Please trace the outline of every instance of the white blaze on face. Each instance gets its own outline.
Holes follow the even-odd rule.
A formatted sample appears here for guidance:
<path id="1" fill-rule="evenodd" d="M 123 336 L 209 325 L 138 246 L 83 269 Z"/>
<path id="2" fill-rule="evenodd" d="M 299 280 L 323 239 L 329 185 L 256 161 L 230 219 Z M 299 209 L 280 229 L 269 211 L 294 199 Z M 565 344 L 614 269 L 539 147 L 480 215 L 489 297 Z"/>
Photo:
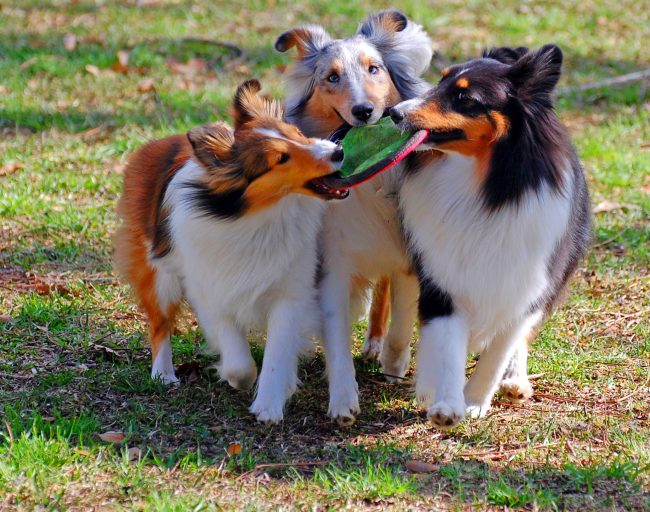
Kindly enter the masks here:
<path id="1" fill-rule="evenodd" d="M 333 153 L 336 149 L 337 145 L 332 142 L 327 140 L 315 139 L 313 143 L 309 147 L 309 151 L 313 154 L 316 159 L 321 160 L 330 160 Z M 330 162 L 334 167 L 339 168 L 341 163 L 342 162 Z"/>

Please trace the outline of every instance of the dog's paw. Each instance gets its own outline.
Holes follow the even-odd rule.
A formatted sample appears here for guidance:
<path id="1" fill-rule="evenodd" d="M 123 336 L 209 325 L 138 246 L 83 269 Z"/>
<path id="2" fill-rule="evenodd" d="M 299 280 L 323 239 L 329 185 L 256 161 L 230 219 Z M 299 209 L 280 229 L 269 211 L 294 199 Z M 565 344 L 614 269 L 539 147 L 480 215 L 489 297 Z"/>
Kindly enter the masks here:
<path id="1" fill-rule="evenodd" d="M 517 379 L 506 379 L 500 383 L 500 391 L 504 398 L 509 401 L 516 404 L 522 403 L 530 399 L 533 395 L 534 391 L 532 385 L 527 379 L 523 380 Z"/>
<path id="2" fill-rule="evenodd" d="M 349 426 L 353 424 L 355 420 L 355 416 L 360 412 L 357 387 L 355 381 L 355 385 L 347 388 L 339 388 L 332 391 L 329 404 L 328 415 L 341 426 Z"/>
<path id="3" fill-rule="evenodd" d="M 467 404 L 466 413 L 468 417 L 475 418 L 479 418 L 484 417 L 491 408 L 491 404 L 487 403 L 488 404 Z"/>
<path id="4" fill-rule="evenodd" d="M 385 375 L 385 380 L 390 383 L 401 383 L 408 370 L 410 358 L 410 348 L 407 346 L 404 350 L 399 353 L 389 350 L 385 347 L 380 359 L 382 371 Z"/>
<path id="5" fill-rule="evenodd" d="M 382 338 L 376 337 L 370 337 L 365 340 L 362 346 L 361 351 L 363 358 L 370 361 L 378 361 L 382 352 L 382 349 L 384 341 Z"/>
<path id="6" fill-rule="evenodd" d="M 228 382 L 230 386 L 238 390 L 245 391 L 252 389 L 257 379 L 257 368 L 254 363 L 251 365 L 243 368 L 231 367 L 219 367 L 219 373 L 220 377 Z"/>
<path id="7" fill-rule="evenodd" d="M 465 403 L 455 403 L 437 402 L 428 409 L 427 414 L 430 421 L 439 429 L 446 430 L 453 428 L 459 424 L 465 417 Z"/>
<path id="8" fill-rule="evenodd" d="M 283 414 L 284 404 L 270 403 L 264 401 L 256 398 L 250 408 L 250 412 L 255 415 L 258 422 L 270 424 L 279 424 L 283 419 Z"/>
<path id="9" fill-rule="evenodd" d="M 160 372 L 152 371 L 151 378 L 155 380 L 159 380 L 165 385 L 170 385 L 175 386 L 180 385 L 180 380 L 176 376 L 174 372 Z"/>

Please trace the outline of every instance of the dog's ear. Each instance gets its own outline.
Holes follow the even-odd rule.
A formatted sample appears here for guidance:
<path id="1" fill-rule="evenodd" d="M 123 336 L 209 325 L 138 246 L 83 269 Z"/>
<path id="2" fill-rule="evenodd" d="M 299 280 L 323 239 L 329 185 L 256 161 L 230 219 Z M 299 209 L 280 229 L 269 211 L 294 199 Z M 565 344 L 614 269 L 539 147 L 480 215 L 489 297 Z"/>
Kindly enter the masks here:
<path id="1" fill-rule="evenodd" d="M 524 55 L 530 50 L 525 47 L 519 47 L 515 48 L 509 47 L 496 47 L 484 51 L 482 55 L 483 58 L 488 58 L 496 60 L 505 64 L 511 65 Z"/>
<path id="2" fill-rule="evenodd" d="M 306 25 L 292 29 L 281 34 L 275 42 L 275 49 L 280 52 L 285 52 L 296 46 L 298 59 L 302 59 L 309 55 L 316 53 L 326 46 L 325 45 L 331 41 L 331 37 L 327 33 L 322 27 L 315 25 Z"/>
<path id="3" fill-rule="evenodd" d="M 209 170 L 223 167 L 232 159 L 232 147 L 235 141 L 233 129 L 224 123 L 220 122 L 192 129 L 186 134 L 192 146 L 196 158 L 205 168 Z"/>
<path id="4" fill-rule="evenodd" d="M 408 21 L 407 17 L 402 12 L 391 10 L 385 10 L 372 14 L 366 18 L 359 27 L 358 33 L 368 38 L 376 37 L 380 34 L 386 34 L 388 35 L 403 31 L 407 27 Z"/>
<path id="5" fill-rule="evenodd" d="M 550 103 L 550 94 L 560 78 L 563 55 L 561 50 L 558 46 L 550 44 L 535 50 L 527 52 L 513 64 L 508 72 L 508 77 L 515 88 L 517 95 L 529 99 L 544 101 L 546 105 Z"/>
<path id="6" fill-rule="evenodd" d="M 357 33 L 363 37 L 379 51 L 404 100 L 421 93 L 426 87 L 413 87 L 413 82 L 429 67 L 433 53 L 433 43 L 421 26 L 412 22 L 403 13 L 393 10 L 387 10 L 369 15 L 359 26 Z"/>
<path id="7" fill-rule="evenodd" d="M 283 116 L 283 112 L 282 105 L 278 102 L 258 94 L 261 89 L 261 85 L 259 81 L 255 79 L 250 79 L 243 83 L 238 87 L 233 100 L 233 116 L 236 130 L 246 123 L 258 118 L 268 117 L 281 120 Z"/>

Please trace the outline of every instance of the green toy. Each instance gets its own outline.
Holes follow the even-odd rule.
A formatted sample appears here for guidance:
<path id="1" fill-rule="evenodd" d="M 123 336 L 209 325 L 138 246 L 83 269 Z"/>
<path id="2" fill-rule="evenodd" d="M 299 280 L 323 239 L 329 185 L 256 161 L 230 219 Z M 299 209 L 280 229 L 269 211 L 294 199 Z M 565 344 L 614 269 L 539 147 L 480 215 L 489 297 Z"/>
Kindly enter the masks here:
<path id="1" fill-rule="evenodd" d="M 404 132 L 397 128 L 390 118 L 386 117 L 375 124 L 358 127 L 345 126 L 338 129 L 329 138 L 341 143 L 344 153 L 343 165 L 337 174 L 326 178 L 326 183 L 330 186 L 336 188 L 347 188 L 357 185 L 386 170 L 399 162 L 424 141 L 428 132 L 424 130 L 420 130 L 414 133 Z"/>

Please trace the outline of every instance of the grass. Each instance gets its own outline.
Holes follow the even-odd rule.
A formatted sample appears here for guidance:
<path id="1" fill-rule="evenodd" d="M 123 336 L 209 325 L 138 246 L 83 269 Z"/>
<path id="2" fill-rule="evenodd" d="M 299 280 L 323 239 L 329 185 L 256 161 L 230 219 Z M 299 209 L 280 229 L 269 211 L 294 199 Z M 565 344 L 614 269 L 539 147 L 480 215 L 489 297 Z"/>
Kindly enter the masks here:
<path id="1" fill-rule="evenodd" d="M 568 300 L 538 336 L 530 356 L 537 396 L 521 407 L 497 401 L 490 415 L 445 434 L 432 430 L 415 406 L 410 381 L 396 386 L 383 383 L 376 366 L 355 358 L 363 411 L 354 426 L 343 430 L 326 419 L 327 395 L 322 354 L 303 361 L 299 375 L 304 384 L 289 405 L 284 424 L 272 427 L 257 425 L 247 411 L 252 394 L 229 389 L 208 370 L 214 359 L 202 351 L 202 338 L 191 315 L 185 316 L 172 342 L 183 386 L 170 390 L 148 379 L 149 357 L 142 317 L 112 271 L 110 236 L 116 226 L 115 205 L 126 155 L 144 141 L 225 116 L 234 86 L 251 75 L 260 78 L 267 92 L 281 96 L 281 71 L 290 58 L 272 51 L 273 40 L 286 28 L 302 22 L 320 22 L 335 35 L 349 35 L 366 12 L 386 6 L 377 2 L 333 1 L 319 3 L 276 1 L 231 2 L 187 1 L 114 2 L 27 0 L 0 4 L 0 412 L 0 509 L 44 509 L 193 510 L 294 508 L 443 509 L 645 510 L 650 506 L 649 391 L 650 320 L 650 114 L 646 83 L 576 94 L 566 88 L 649 66 L 650 15 L 643 2 L 590 0 L 582 3 L 454 0 L 435 5 L 407 0 L 399 6 L 432 34 L 445 60 L 460 61 L 493 44 L 538 45 L 553 41 L 564 47 L 566 62 L 557 105 L 585 165 L 596 212 L 594 248 L 575 277 Z M 406 469 L 412 460 L 429 463 L 430 472 L 413 474 Z M 99 435 L 112 430 L 125 435 L 120 443 L 103 442 Z M 121 50 L 130 52 L 126 71 L 116 65 Z M 65 49 L 65 34 L 75 35 L 76 47 Z M 258 364 L 263 349 L 253 347 Z M 217 45 L 225 41 L 244 51 Z"/>

